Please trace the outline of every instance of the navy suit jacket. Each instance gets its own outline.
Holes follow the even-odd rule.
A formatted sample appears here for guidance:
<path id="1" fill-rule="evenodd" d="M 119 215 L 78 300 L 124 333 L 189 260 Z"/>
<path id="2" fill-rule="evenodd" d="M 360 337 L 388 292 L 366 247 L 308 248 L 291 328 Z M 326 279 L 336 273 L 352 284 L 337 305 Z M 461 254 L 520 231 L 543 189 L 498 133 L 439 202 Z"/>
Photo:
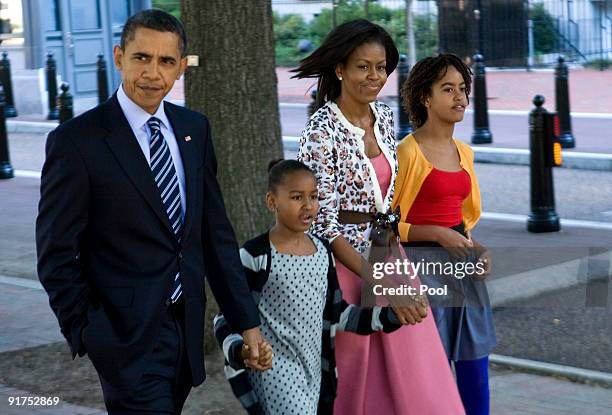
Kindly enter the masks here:
<path id="1" fill-rule="evenodd" d="M 258 313 L 244 277 L 234 232 L 228 220 L 216 176 L 217 168 L 209 122 L 202 114 L 165 102 L 165 110 L 176 136 L 184 166 L 187 202 L 182 240 L 179 245 L 173 232 L 146 159 L 120 107 L 116 95 L 103 104 L 61 125 L 48 135 L 41 185 L 41 196 L 36 227 L 39 279 L 50 297 L 50 303 L 74 356 L 88 354 L 99 374 L 112 385 L 128 388 L 139 380 L 155 342 L 174 276 L 180 270 L 186 313 L 186 346 L 194 385 L 200 384 L 205 378 L 203 350 L 205 299 L 204 280 L 206 276 L 216 299 L 233 329 L 239 332 L 259 325 Z"/>

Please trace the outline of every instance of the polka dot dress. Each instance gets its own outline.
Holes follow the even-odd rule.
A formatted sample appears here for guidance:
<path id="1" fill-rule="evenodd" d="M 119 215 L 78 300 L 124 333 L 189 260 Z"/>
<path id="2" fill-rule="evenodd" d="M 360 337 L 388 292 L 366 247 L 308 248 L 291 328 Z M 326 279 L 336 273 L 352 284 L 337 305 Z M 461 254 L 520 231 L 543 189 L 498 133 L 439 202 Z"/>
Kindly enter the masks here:
<path id="1" fill-rule="evenodd" d="M 288 255 L 280 253 L 272 246 L 272 258 L 269 278 L 262 292 L 259 305 L 262 333 L 271 344 L 275 355 L 272 369 L 265 372 L 248 371 L 250 380 L 256 394 L 259 398 L 266 414 L 301 415 L 316 414 L 320 391 L 321 375 L 321 341 L 324 309 L 327 286 L 328 255 L 325 247 L 317 238 L 312 239 L 317 248 L 316 254 L 305 256 Z"/>

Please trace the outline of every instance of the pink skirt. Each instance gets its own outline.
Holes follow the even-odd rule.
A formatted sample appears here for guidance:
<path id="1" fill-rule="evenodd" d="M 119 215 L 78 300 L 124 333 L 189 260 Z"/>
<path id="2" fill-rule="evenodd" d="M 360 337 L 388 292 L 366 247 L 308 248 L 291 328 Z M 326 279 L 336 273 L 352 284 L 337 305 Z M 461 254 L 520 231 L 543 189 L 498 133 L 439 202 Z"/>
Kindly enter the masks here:
<path id="1" fill-rule="evenodd" d="M 390 334 L 380 332 L 369 336 L 361 336 L 353 333 L 337 332 L 335 345 L 338 376 L 338 388 L 334 408 L 334 414 L 345 415 L 460 415 L 465 413 L 456 385 L 433 318 L 430 311 L 427 317 L 419 324 L 412 326 L 405 326 Z M 352 304 L 360 304 L 362 280 L 337 260 L 336 264 L 339 282 L 345 300 Z"/>

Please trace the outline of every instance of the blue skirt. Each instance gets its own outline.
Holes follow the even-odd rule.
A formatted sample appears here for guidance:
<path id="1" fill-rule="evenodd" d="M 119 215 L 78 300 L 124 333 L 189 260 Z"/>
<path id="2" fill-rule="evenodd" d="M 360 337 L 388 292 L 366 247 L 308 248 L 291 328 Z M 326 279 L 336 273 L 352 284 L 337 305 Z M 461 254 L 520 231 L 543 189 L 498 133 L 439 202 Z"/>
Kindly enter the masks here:
<path id="1" fill-rule="evenodd" d="M 492 311 L 485 281 L 479 279 L 466 270 L 476 269 L 477 259 L 473 252 L 466 258 L 459 260 L 452 258 L 446 250 L 436 243 L 430 242 L 412 242 L 403 244 L 408 259 L 417 267 L 421 282 L 431 289 L 428 297 L 442 343 L 449 359 L 454 361 L 479 359 L 488 356 L 497 343 Z M 463 234 L 463 225 L 452 228 Z"/>

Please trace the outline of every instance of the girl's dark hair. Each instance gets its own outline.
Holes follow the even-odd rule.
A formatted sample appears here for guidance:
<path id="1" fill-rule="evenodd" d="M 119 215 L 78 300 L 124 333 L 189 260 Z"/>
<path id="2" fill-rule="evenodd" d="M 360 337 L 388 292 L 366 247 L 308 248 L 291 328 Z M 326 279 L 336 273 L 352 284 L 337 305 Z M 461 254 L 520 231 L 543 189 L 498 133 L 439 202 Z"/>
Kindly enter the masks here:
<path id="1" fill-rule="evenodd" d="M 294 160 L 277 159 L 270 162 L 268 166 L 268 191 L 274 192 L 280 184 L 281 185 L 285 180 L 287 175 L 295 172 L 302 171 L 309 173 L 316 179 L 314 172 L 307 166 L 301 162 Z"/>
<path id="2" fill-rule="evenodd" d="M 448 67 L 453 66 L 461 75 L 465 83 L 466 95 L 469 103 L 469 96 L 471 89 L 472 77 L 472 70 L 458 56 L 449 53 L 445 53 L 432 57 L 427 57 L 417 62 L 410 72 L 408 79 L 403 84 L 400 92 L 402 100 L 403 107 L 409 115 L 412 124 L 414 128 L 419 128 L 428 120 L 427 109 L 424 104 L 425 99 L 430 95 L 433 84 L 445 76 Z"/>
<path id="3" fill-rule="evenodd" d="M 334 100 L 340 95 L 341 85 L 335 74 L 336 64 L 345 64 L 349 56 L 357 47 L 367 43 L 377 43 L 384 47 L 386 54 L 386 71 L 387 75 L 391 74 L 397 66 L 399 58 L 399 53 L 391 37 L 382 27 L 364 19 L 358 19 L 341 24 L 329 33 L 320 46 L 311 54 L 302 60 L 298 68 L 290 71 L 296 73 L 292 78 L 318 78 L 317 93 L 317 107 L 321 107 L 327 100 Z"/>

